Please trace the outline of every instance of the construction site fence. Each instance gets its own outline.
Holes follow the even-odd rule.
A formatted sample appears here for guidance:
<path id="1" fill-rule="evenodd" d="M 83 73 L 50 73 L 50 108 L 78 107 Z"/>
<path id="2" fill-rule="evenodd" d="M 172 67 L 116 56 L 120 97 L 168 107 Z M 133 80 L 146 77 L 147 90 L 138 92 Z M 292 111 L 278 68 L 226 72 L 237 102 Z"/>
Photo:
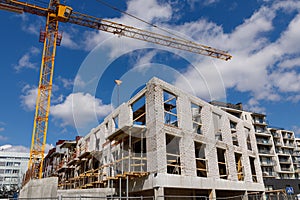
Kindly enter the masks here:
<path id="1" fill-rule="evenodd" d="M 206 196 L 188 196 L 172 195 L 156 196 L 158 197 L 151 196 L 129 197 L 121 197 L 113 196 L 109 197 L 99 196 L 62 196 L 47 198 L 48 197 L 34 198 L 0 198 L 0 200 L 2 199 L 11 200 L 300 200 L 297 196 L 298 195 L 275 194 L 260 194 L 256 195 L 243 195 L 228 197 L 220 197 L 213 199 Z"/>

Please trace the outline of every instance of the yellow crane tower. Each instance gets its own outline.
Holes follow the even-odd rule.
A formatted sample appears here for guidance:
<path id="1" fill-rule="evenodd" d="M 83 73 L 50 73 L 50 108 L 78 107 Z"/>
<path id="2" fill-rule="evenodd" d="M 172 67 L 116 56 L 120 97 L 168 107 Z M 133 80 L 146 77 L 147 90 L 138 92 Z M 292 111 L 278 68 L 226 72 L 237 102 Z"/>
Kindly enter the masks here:
<path id="1" fill-rule="evenodd" d="M 36 100 L 36 106 L 30 153 L 30 158 L 28 166 L 29 178 L 42 178 L 42 172 L 47 130 L 50 105 L 50 100 L 52 88 L 53 71 L 56 51 L 56 47 L 60 45 L 62 37 L 58 30 L 58 26 L 59 22 L 70 23 L 112 33 L 121 36 L 132 38 L 165 46 L 186 51 L 225 60 L 229 60 L 232 56 L 226 52 L 187 40 L 176 37 L 171 37 L 156 33 L 121 24 L 73 11 L 71 7 L 61 4 L 60 4 L 59 0 L 50 0 L 49 4 L 47 8 L 42 7 L 32 4 L 15 0 L 0 0 L 0 9 L 18 13 L 24 13 L 24 12 L 46 17 L 46 23 L 45 30 L 40 32 L 40 42 L 44 42 L 41 65 L 37 99 Z"/>

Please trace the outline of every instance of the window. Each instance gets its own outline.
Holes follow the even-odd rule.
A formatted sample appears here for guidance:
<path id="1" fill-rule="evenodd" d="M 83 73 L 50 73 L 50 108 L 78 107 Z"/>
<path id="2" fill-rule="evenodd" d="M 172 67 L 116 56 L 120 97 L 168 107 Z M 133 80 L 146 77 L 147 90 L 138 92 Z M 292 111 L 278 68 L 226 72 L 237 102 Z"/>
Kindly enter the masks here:
<path id="1" fill-rule="evenodd" d="M 236 165 L 237 175 L 239 181 L 243 181 L 244 179 L 244 175 L 243 170 L 242 161 L 241 157 L 242 159 L 242 154 L 236 153 L 235 154 L 235 161 Z"/>
<path id="2" fill-rule="evenodd" d="M 236 130 L 237 123 L 232 121 L 230 121 L 230 126 L 232 137 L 232 141 L 233 145 L 238 146 L 239 146 L 238 139 L 237 135 Z"/>
<path id="3" fill-rule="evenodd" d="M 12 171 L 12 169 L 6 169 L 5 172 L 5 174 L 10 174 Z"/>
<path id="4" fill-rule="evenodd" d="M 14 162 L 14 166 L 16 167 L 20 166 L 20 162 Z"/>
<path id="5" fill-rule="evenodd" d="M 163 90 L 164 108 L 164 123 L 170 125 L 178 127 L 177 114 L 176 96 L 168 92 L 164 91 Z"/>
<path id="6" fill-rule="evenodd" d="M 227 179 L 228 176 L 227 171 L 226 164 L 225 155 L 226 151 L 224 149 L 218 148 L 217 149 L 217 153 L 218 165 L 220 178 L 225 179 Z"/>
<path id="7" fill-rule="evenodd" d="M 5 166 L 7 164 L 4 162 L 0 162 L 0 166 Z"/>
<path id="8" fill-rule="evenodd" d="M 12 173 L 14 174 L 18 174 L 19 172 L 19 170 L 13 170 Z"/>
<path id="9" fill-rule="evenodd" d="M 250 161 L 250 165 L 251 169 L 252 177 L 253 182 L 257 182 L 257 179 L 255 167 L 255 158 L 251 157 L 249 157 Z"/>
<path id="10" fill-rule="evenodd" d="M 118 129 L 119 127 L 119 117 L 117 114 L 117 116 L 113 118 L 114 125 L 115 129 Z"/>
<path id="11" fill-rule="evenodd" d="M 145 99 L 145 95 L 144 95 L 141 97 L 132 104 L 131 106 L 133 114 L 133 124 L 142 125 L 146 125 L 146 114 Z"/>
<path id="12" fill-rule="evenodd" d="M 172 174 L 176 174 L 180 175 L 181 174 L 180 157 L 180 151 L 179 146 L 180 138 L 169 134 L 166 134 L 166 147 L 167 165 L 167 173 Z"/>
<path id="13" fill-rule="evenodd" d="M 7 161 L 6 166 L 13 166 L 13 162 L 8 162 Z"/>
<path id="14" fill-rule="evenodd" d="M 198 134 L 202 134 L 202 133 L 201 126 L 202 128 L 201 113 L 202 107 L 198 105 L 191 103 L 192 118 L 193 128 L 193 132 Z"/>
<path id="15" fill-rule="evenodd" d="M 222 136 L 220 123 L 221 119 L 221 115 L 215 113 L 211 113 L 213 114 L 213 128 L 215 135 L 215 139 L 221 141 L 222 141 Z"/>
<path id="16" fill-rule="evenodd" d="M 244 127 L 244 131 L 247 138 L 246 140 L 247 144 L 247 148 L 248 150 L 252 150 L 251 142 L 250 137 L 250 129 L 246 127 Z"/>
<path id="17" fill-rule="evenodd" d="M 196 164 L 197 176 L 202 177 L 207 177 L 207 168 L 205 156 L 205 144 L 203 144 L 199 142 L 195 142 L 195 154 Z"/>
<path id="18" fill-rule="evenodd" d="M 4 174 L 4 169 L 0 169 L 0 174 Z"/>

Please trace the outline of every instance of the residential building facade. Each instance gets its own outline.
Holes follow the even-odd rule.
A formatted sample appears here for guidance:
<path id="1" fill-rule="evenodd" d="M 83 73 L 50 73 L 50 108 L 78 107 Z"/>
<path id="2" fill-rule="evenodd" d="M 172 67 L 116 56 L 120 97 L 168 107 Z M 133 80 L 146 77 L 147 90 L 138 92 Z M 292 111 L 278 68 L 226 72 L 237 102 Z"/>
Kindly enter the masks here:
<path id="1" fill-rule="evenodd" d="M 300 169 L 300 139 L 295 137 L 295 135 L 293 131 L 286 130 L 282 128 L 276 128 L 267 124 L 266 115 L 264 114 L 251 112 L 243 110 L 241 104 L 236 105 L 219 102 L 212 102 L 212 105 L 215 105 L 219 107 L 223 110 L 247 122 L 252 123 L 255 133 L 256 142 L 259 155 L 260 164 L 266 190 L 267 191 L 277 191 L 282 190 L 284 193 L 286 188 L 293 187 L 295 195 L 300 193 L 299 175 Z"/>
<path id="2" fill-rule="evenodd" d="M 56 145 L 56 149 L 46 156 L 43 173 L 44 177 L 59 176 L 59 189 L 115 188 L 115 196 L 153 196 L 157 198 L 171 196 L 204 196 L 212 198 L 225 197 L 247 194 L 252 192 L 261 193 L 265 191 L 263 180 L 263 173 L 260 164 L 260 156 L 256 138 L 256 131 L 251 121 L 251 113 L 246 114 L 250 120 L 244 120 L 183 91 L 155 77 L 148 82 L 146 86 L 127 102 L 122 104 L 104 119 L 103 123 L 90 131 L 85 137 L 72 141 L 66 141 Z"/>
<path id="3" fill-rule="evenodd" d="M 28 165 L 29 157 L 29 153 L 15 152 L 10 152 L 0 151 L 0 182 L 2 189 L 4 186 L 6 190 L 14 190 L 21 187 L 23 176 L 27 169 Z"/>

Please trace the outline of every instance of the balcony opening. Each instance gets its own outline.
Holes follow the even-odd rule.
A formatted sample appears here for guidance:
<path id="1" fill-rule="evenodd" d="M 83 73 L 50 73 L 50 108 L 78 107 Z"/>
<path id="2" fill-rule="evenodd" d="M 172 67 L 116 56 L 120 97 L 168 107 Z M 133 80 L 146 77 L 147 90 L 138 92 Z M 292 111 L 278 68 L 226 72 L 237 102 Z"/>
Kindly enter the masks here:
<path id="1" fill-rule="evenodd" d="M 177 97 L 174 95 L 166 91 L 163 91 L 164 116 L 164 123 L 170 125 L 178 127 L 177 112 L 177 106 L 176 102 Z"/>

